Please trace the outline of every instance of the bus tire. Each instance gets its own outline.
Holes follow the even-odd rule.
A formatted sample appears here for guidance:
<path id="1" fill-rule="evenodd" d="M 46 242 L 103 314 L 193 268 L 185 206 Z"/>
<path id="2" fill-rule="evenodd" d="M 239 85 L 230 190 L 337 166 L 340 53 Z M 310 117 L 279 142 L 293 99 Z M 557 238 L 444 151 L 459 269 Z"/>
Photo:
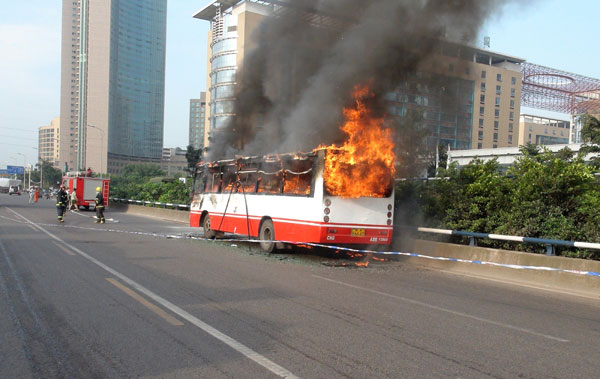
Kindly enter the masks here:
<path id="1" fill-rule="evenodd" d="M 271 253 L 275 250 L 276 246 L 276 242 L 274 242 L 275 236 L 274 228 L 272 220 L 267 219 L 262 222 L 260 227 L 259 234 L 259 239 L 261 240 L 260 245 L 261 249 L 266 253 Z"/>
<path id="2" fill-rule="evenodd" d="M 202 225 L 203 229 L 204 237 L 208 239 L 214 239 L 216 236 L 216 232 L 210 228 L 210 218 L 208 213 L 206 214 L 205 214 L 202 220 Z"/>

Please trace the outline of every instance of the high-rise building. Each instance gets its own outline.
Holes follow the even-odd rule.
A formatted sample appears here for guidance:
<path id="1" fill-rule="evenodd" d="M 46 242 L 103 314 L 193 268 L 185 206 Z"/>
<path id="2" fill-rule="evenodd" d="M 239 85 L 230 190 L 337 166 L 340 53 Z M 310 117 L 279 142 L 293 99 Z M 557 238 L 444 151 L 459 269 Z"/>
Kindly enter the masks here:
<path id="1" fill-rule="evenodd" d="M 453 149 L 492 148 L 516 146 L 517 141 L 522 82 L 521 67 L 522 59 L 469 46 L 445 42 L 439 44 L 439 50 L 404 83 L 399 83 L 397 89 L 386 96 L 390 115 L 403 119 L 411 108 L 417 108 L 423 112 L 423 122 L 428 130 L 427 145 L 433 148 L 440 143 Z M 273 3 L 254 0 L 215 0 L 195 14 L 194 18 L 209 21 L 207 78 L 205 147 L 210 144 L 210 135 L 224 126 L 234 117 L 234 100 L 236 76 L 247 52 L 252 50 L 254 42 L 251 37 L 263 19 L 273 13 Z M 283 2 L 273 2 L 284 6 Z"/>
<path id="2" fill-rule="evenodd" d="M 126 164 L 144 162 L 160 163 L 163 138 L 165 47 L 166 39 L 166 0 L 63 0 L 61 74 L 61 117 L 62 123 L 60 153 L 61 161 L 71 169 L 81 170 L 91 167 L 94 171 L 116 173 Z"/>
<path id="3" fill-rule="evenodd" d="M 202 91 L 199 99 L 190 99 L 189 120 L 189 145 L 193 146 L 196 149 L 204 149 L 205 121 L 206 93 Z"/>
<path id="4" fill-rule="evenodd" d="M 43 126 L 39 128 L 38 151 L 40 160 L 48 161 L 56 168 L 60 168 L 59 147 L 60 125 L 60 117 L 55 117 L 48 126 Z"/>
<path id="5" fill-rule="evenodd" d="M 397 90 L 387 96 L 390 106 L 390 114 L 403 117 L 409 108 L 417 108 L 423 111 L 424 123 L 429 132 L 427 146 L 434 147 L 440 144 L 451 149 L 475 149 L 517 146 L 518 118 L 520 111 L 521 87 L 522 79 L 519 65 L 525 60 L 468 46 L 444 42 L 435 56 L 422 65 L 421 71 L 415 72 L 405 83 L 401 83 Z"/>
<path id="6" fill-rule="evenodd" d="M 208 34 L 207 75 L 207 82 L 204 144 L 206 148 L 210 143 L 211 133 L 225 126 L 234 116 L 234 98 L 237 72 L 244 59 L 245 52 L 250 51 L 252 47 L 251 34 L 260 24 L 264 17 L 272 13 L 273 5 L 265 2 L 253 0 L 249 1 L 231 0 L 213 1 L 195 14 L 194 18 L 208 21 L 212 24 Z"/>

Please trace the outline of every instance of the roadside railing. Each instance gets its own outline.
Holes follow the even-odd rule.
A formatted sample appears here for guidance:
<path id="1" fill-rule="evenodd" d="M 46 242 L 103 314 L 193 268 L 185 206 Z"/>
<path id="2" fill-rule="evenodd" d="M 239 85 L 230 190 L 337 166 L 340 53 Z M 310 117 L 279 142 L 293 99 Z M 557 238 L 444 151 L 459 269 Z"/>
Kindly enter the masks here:
<path id="1" fill-rule="evenodd" d="M 563 246 L 595 250 L 600 250 L 600 243 L 594 243 L 571 241 L 550 239 L 527 237 L 494 234 L 471 232 L 443 229 L 419 227 L 418 226 L 417 231 L 425 233 L 429 233 L 447 235 L 455 235 L 469 238 L 469 246 L 477 246 L 477 238 L 484 238 L 494 240 L 517 242 L 521 243 L 540 244 L 546 246 L 546 255 L 552 256 L 555 255 L 555 246 Z"/>
<path id="2" fill-rule="evenodd" d="M 190 206 L 186 204 L 166 203 L 160 202 L 156 202 L 137 200 L 130 199 L 114 198 L 110 197 L 110 201 L 118 203 L 128 204 L 132 204 L 146 206 L 158 208 L 172 209 L 181 210 L 185 210 L 185 211 L 189 210 Z"/>

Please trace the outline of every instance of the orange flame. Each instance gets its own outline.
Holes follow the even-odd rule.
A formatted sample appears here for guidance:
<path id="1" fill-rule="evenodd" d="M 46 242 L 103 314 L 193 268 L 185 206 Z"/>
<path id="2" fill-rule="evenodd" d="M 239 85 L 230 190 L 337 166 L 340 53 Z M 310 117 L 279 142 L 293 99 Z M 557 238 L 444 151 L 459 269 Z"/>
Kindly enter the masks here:
<path id="1" fill-rule="evenodd" d="M 370 110 L 364 105 L 364 100 L 374 96 L 367 86 L 360 87 L 356 86 L 354 92 L 355 106 L 343 109 L 345 123 L 341 128 L 347 135 L 347 140 L 342 146 L 332 145 L 318 147 L 327 149 L 324 173 L 325 187 L 331 195 L 349 198 L 368 197 L 385 197 L 389 196 L 392 184 L 394 169 L 394 147 L 391 130 L 384 126 L 384 119 L 373 117 Z"/>

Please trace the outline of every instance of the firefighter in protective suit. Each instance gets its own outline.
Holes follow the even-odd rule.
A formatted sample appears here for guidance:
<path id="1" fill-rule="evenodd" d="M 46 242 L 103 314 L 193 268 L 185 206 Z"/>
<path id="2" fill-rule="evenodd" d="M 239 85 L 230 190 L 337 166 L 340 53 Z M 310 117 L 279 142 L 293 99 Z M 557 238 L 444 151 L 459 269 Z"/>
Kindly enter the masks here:
<path id="1" fill-rule="evenodd" d="M 63 217 L 65 212 L 68 201 L 68 196 L 63 186 L 61 185 L 58 193 L 57 194 L 57 201 L 56 203 L 58 216 L 58 220 L 60 223 L 64 222 L 64 221 Z"/>
<path id="2" fill-rule="evenodd" d="M 101 187 L 97 187 L 96 190 L 96 196 L 95 203 L 96 215 L 97 219 L 96 219 L 95 223 L 101 223 L 101 224 L 105 223 L 104 210 L 105 205 L 104 204 L 104 200 L 103 196 L 101 192 Z"/>

